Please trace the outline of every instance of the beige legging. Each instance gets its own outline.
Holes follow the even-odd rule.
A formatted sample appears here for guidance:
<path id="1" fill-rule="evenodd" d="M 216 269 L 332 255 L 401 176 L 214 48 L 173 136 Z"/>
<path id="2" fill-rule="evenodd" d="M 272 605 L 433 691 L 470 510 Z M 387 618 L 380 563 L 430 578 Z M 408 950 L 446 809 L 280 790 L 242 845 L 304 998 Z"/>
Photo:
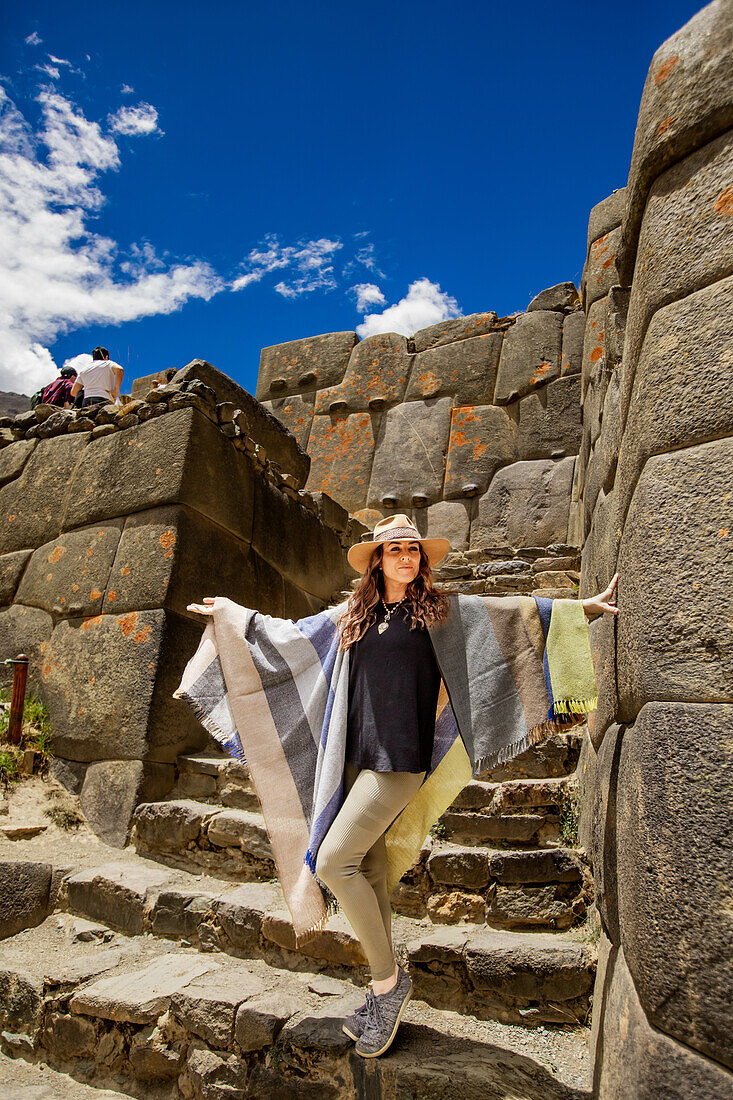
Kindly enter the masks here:
<path id="1" fill-rule="evenodd" d="M 386 852 L 384 833 L 420 787 L 425 773 L 393 772 L 374 772 L 347 764 L 345 772 L 345 801 L 319 848 L 316 865 L 317 876 L 333 893 L 350 923 L 365 952 L 374 980 L 379 982 L 392 976 L 395 964 L 391 938 L 391 908 L 386 886 Z"/>

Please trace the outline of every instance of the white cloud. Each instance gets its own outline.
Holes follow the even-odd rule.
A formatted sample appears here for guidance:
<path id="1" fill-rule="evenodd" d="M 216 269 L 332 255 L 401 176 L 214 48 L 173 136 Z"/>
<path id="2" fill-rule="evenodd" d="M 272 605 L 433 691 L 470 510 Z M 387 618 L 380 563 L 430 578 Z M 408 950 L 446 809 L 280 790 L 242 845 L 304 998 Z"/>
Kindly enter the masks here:
<path id="1" fill-rule="evenodd" d="M 364 313 L 371 306 L 386 305 L 386 299 L 379 287 L 374 284 L 366 283 L 354 285 L 350 290 L 356 294 L 356 308 L 358 312 Z"/>
<path id="2" fill-rule="evenodd" d="M 381 314 L 373 313 L 366 315 L 363 323 L 356 328 L 357 333 L 361 338 L 385 332 L 395 332 L 409 337 L 421 329 L 446 319 L 461 316 L 461 312 L 456 299 L 441 290 L 439 284 L 432 282 L 426 278 L 421 278 L 410 284 L 407 295 L 396 303 L 386 308 Z"/>
<path id="3" fill-rule="evenodd" d="M 121 88 L 120 91 L 122 95 L 130 95 L 134 94 L 134 89 L 130 84 L 124 83 Z"/>
<path id="4" fill-rule="evenodd" d="M 146 136 L 160 132 L 158 126 L 158 112 L 153 105 L 144 102 L 134 107 L 122 107 L 115 113 L 109 116 L 110 128 L 111 132 L 129 136 Z"/>
<path id="5" fill-rule="evenodd" d="M 63 96 L 47 89 L 38 95 L 42 118 L 35 132 L 0 86 L 0 390 L 31 393 L 53 377 L 54 363 L 46 345 L 62 334 L 87 325 L 113 325 L 176 310 L 191 298 L 209 299 L 225 285 L 207 263 L 196 260 L 166 266 L 147 241 L 123 254 L 116 242 L 94 232 L 89 221 L 106 201 L 98 185 L 100 173 L 121 167 L 116 140 Z"/>
<path id="6" fill-rule="evenodd" d="M 323 238 L 287 246 L 280 243 L 276 235 L 269 233 L 260 247 L 251 250 L 243 265 L 246 270 L 230 284 L 230 289 L 237 291 L 259 281 L 273 271 L 289 268 L 294 272 L 289 279 L 279 281 L 273 289 L 283 297 L 294 298 L 318 289 L 330 290 L 337 286 L 332 260 L 335 253 L 343 247 L 342 241 Z"/>
<path id="7" fill-rule="evenodd" d="M 60 77 L 60 70 L 56 67 L 50 64 L 41 65 L 35 66 L 35 69 L 45 74 L 52 80 L 58 80 Z"/>
<path id="8" fill-rule="evenodd" d="M 24 38 L 25 44 L 30 45 L 40 45 L 43 41 L 36 31 L 34 31 Z"/>

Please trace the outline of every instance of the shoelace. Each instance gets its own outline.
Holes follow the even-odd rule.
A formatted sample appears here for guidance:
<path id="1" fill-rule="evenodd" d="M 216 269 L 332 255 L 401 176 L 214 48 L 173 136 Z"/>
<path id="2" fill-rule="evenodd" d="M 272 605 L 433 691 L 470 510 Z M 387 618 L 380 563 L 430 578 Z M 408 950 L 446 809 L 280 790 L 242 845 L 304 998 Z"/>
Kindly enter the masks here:
<path id="1" fill-rule="evenodd" d="M 383 1022 L 383 1018 L 377 997 L 371 990 L 368 990 L 366 1004 L 366 1019 L 365 1030 L 373 1028 L 378 1028 Z"/>

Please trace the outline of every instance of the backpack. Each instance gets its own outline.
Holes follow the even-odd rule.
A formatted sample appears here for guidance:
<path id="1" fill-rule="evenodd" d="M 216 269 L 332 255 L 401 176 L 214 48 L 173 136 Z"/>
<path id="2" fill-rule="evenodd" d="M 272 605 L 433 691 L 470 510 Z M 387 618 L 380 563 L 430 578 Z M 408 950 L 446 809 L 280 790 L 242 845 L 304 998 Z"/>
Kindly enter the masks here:
<path id="1" fill-rule="evenodd" d="M 41 402 L 44 387 L 31 394 L 30 401 L 30 408 L 33 409 Z"/>

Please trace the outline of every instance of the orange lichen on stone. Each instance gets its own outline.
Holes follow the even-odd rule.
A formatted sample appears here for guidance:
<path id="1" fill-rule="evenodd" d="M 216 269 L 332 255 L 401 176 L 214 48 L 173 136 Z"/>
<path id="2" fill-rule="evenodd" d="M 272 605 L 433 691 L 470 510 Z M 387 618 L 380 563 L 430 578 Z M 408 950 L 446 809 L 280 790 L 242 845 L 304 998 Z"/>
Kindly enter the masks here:
<path id="1" fill-rule="evenodd" d="M 721 528 L 718 532 L 718 536 L 722 538 L 724 538 L 728 537 L 729 532 L 728 528 Z"/>
<path id="2" fill-rule="evenodd" d="M 92 589 L 90 595 L 90 599 L 93 600 L 101 599 L 103 593 L 98 589 Z"/>
<path id="3" fill-rule="evenodd" d="M 50 564 L 54 564 L 60 560 L 65 552 L 65 547 L 61 546 L 57 546 L 49 555 L 47 559 Z"/>
<path id="4" fill-rule="evenodd" d="M 532 385 L 538 383 L 551 367 L 553 365 L 548 361 L 542 361 L 539 367 L 535 371 L 530 379 L 530 384 Z"/>
<path id="5" fill-rule="evenodd" d="M 603 347 L 597 347 L 590 353 L 590 361 L 594 363 L 601 359 L 603 355 Z"/>
<path id="6" fill-rule="evenodd" d="M 159 541 L 161 546 L 164 551 L 164 557 L 169 560 L 173 554 L 172 548 L 176 542 L 176 536 L 173 530 L 168 530 L 159 536 Z"/>
<path id="7" fill-rule="evenodd" d="M 606 269 L 612 265 L 615 259 L 615 253 L 612 253 L 611 256 L 606 259 L 603 263 L 603 268 Z"/>
<path id="8" fill-rule="evenodd" d="M 715 204 L 715 210 L 717 214 L 733 215 L 733 186 L 729 186 L 724 189 L 718 197 Z"/>
<path id="9" fill-rule="evenodd" d="M 679 61 L 679 56 L 674 55 L 662 64 L 654 75 L 654 83 L 658 85 L 662 83 L 670 74 Z"/>
<path id="10" fill-rule="evenodd" d="M 12 523 L 15 519 L 16 518 L 16 514 L 10 514 L 8 517 L 8 522 Z"/>
<path id="11" fill-rule="evenodd" d="M 473 450 L 473 455 L 474 459 L 480 458 L 488 448 L 488 445 L 484 443 L 479 443 L 477 442 Z"/>
<path id="12" fill-rule="evenodd" d="M 79 588 L 78 584 L 73 584 L 72 587 L 72 591 L 76 592 Z"/>
<path id="13" fill-rule="evenodd" d="M 119 619 L 119 625 L 124 637 L 128 637 L 133 634 L 136 628 L 137 620 L 138 616 L 137 612 L 133 611 L 123 616 Z"/>
<path id="14" fill-rule="evenodd" d="M 148 624 L 134 635 L 133 641 L 137 644 L 141 644 L 147 642 L 150 636 L 152 629 L 152 625 Z"/>
<path id="15" fill-rule="evenodd" d="M 594 241 L 591 247 L 591 256 L 593 260 L 598 260 L 606 252 L 608 247 L 606 243 L 608 239 L 608 234 L 606 234 Z"/>
<path id="16" fill-rule="evenodd" d="M 129 575 L 130 571 L 129 567 L 124 566 L 120 573 L 124 576 L 125 576 Z"/>
<path id="17" fill-rule="evenodd" d="M 107 595 L 107 601 L 111 603 L 112 602 L 114 602 L 116 598 L 116 594 L 115 590 L 110 590 Z"/>
<path id="18" fill-rule="evenodd" d="M 670 116 L 662 121 L 659 125 L 657 132 L 657 136 L 659 136 L 666 132 L 667 129 L 672 125 L 675 120 L 674 117 Z"/>
<path id="19" fill-rule="evenodd" d="M 80 629 L 86 631 L 101 621 L 103 617 L 102 615 L 98 615 L 87 618 L 82 624 Z"/>

